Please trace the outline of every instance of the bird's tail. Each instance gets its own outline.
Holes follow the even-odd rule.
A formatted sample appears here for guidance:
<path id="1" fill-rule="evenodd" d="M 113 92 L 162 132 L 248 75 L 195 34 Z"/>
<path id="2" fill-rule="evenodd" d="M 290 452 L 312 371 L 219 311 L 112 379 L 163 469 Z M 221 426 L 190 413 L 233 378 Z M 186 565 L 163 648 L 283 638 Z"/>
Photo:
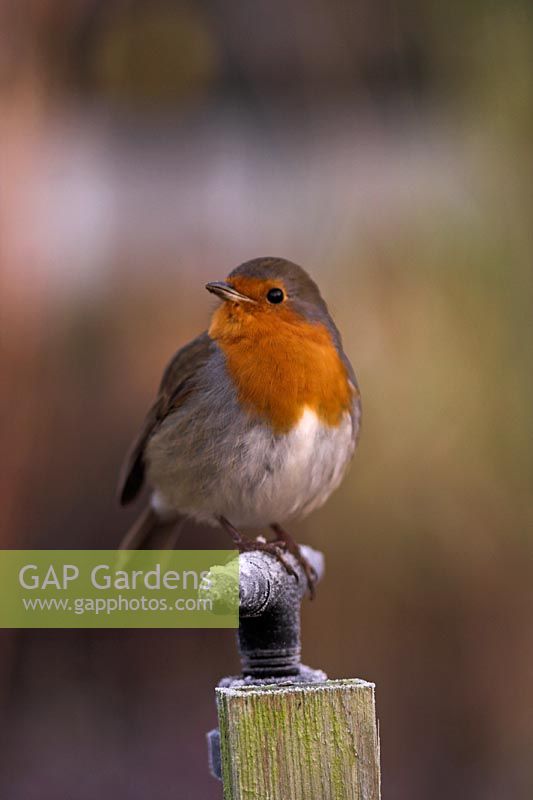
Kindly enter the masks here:
<path id="1" fill-rule="evenodd" d="M 130 528 L 122 540 L 118 548 L 120 550 L 157 549 L 174 549 L 180 534 L 183 518 L 177 518 L 169 521 L 160 519 L 149 504 Z"/>

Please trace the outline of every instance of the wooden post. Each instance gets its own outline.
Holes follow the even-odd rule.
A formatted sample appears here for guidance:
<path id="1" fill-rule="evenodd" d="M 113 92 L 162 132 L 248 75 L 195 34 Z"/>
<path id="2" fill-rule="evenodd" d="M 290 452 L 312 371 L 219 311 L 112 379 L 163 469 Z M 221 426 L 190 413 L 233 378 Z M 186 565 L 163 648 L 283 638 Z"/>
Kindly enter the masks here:
<path id="1" fill-rule="evenodd" d="M 354 679 L 305 684 L 252 685 L 235 688 L 217 688 L 216 693 L 220 729 L 221 763 L 225 800 L 380 800 L 380 786 L 379 745 L 375 714 L 374 684 Z"/>

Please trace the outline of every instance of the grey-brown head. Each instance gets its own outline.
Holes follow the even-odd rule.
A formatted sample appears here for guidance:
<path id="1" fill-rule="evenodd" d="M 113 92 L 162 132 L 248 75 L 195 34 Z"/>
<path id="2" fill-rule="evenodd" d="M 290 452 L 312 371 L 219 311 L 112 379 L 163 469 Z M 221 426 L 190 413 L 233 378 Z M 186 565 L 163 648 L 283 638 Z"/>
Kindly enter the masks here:
<path id="1" fill-rule="evenodd" d="M 256 307 L 257 311 L 263 310 L 273 314 L 289 309 L 309 322 L 322 322 L 328 326 L 338 342 L 338 332 L 333 323 L 324 300 L 317 285 L 302 267 L 286 259 L 274 257 L 262 257 L 245 262 L 233 270 L 225 281 L 208 283 L 206 288 L 224 300 L 229 302 Z"/>

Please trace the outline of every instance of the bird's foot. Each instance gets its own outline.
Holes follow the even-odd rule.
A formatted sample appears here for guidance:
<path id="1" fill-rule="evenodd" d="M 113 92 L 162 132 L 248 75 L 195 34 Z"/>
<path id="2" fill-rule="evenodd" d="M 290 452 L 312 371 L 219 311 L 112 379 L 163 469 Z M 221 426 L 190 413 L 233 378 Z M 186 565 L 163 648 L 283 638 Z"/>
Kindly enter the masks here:
<path id="1" fill-rule="evenodd" d="M 255 539 L 251 539 L 243 536 L 226 518 L 221 516 L 218 520 L 222 526 L 230 535 L 236 547 L 240 553 L 247 552 L 259 551 L 268 553 L 276 558 L 282 565 L 289 575 L 294 577 L 298 582 L 298 575 L 293 568 L 285 558 L 283 553 L 288 549 L 285 542 L 281 540 L 280 541 L 268 542 L 261 538 Z"/>
<path id="2" fill-rule="evenodd" d="M 278 538 L 274 544 L 278 546 L 283 546 L 283 549 L 293 555 L 304 571 L 307 581 L 310 597 L 312 600 L 315 596 L 315 585 L 317 581 L 317 576 L 315 571 L 310 563 L 303 555 L 299 546 L 288 532 L 283 529 L 279 524 L 276 523 L 271 525 L 271 528 Z"/>

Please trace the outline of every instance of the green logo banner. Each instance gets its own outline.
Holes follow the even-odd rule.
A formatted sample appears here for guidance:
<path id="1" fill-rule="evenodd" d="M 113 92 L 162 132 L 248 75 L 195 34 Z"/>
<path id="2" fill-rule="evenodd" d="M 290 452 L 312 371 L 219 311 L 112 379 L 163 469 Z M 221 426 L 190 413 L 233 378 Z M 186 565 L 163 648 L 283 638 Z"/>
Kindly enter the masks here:
<path id="1" fill-rule="evenodd" d="M 239 561 L 237 551 L 163 550 L 123 551 L 93 550 L 1 550 L 0 555 L 0 628 L 237 628 L 239 604 Z"/>

